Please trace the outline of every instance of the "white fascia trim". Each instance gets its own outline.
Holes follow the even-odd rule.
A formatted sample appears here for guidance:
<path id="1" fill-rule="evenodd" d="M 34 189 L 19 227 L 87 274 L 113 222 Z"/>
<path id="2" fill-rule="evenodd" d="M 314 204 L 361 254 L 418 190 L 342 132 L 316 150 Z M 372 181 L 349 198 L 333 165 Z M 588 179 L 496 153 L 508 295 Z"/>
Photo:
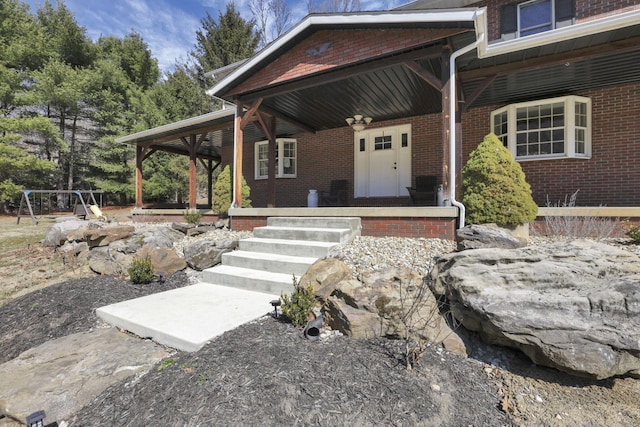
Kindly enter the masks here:
<path id="1" fill-rule="evenodd" d="M 516 39 L 488 44 L 486 41 L 478 46 L 478 54 L 479 58 L 484 58 L 511 53 L 518 51 L 591 35 L 613 30 L 629 26 L 640 24 L 640 9 L 580 23 Z M 483 26 L 486 30 L 486 21 Z"/>
<path id="2" fill-rule="evenodd" d="M 236 109 L 227 108 L 180 121 L 171 123 L 168 124 L 115 139 L 115 143 L 123 143 L 134 142 L 138 140 L 151 138 L 164 133 L 173 131 L 207 122 L 208 121 L 234 115 Z"/>
<path id="3" fill-rule="evenodd" d="M 475 22 L 477 13 L 480 9 L 471 8 L 467 9 L 458 9 L 398 13 L 371 13 L 336 15 L 309 15 L 305 18 L 295 27 L 247 61 L 211 88 L 205 92 L 209 95 L 216 95 L 224 89 L 237 78 L 253 68 L 258 63 L 279 49 L 311 26 L 320 25 L 388 24 L 403 24 L 437 22 L 457 22 L 464 21 Z"/>

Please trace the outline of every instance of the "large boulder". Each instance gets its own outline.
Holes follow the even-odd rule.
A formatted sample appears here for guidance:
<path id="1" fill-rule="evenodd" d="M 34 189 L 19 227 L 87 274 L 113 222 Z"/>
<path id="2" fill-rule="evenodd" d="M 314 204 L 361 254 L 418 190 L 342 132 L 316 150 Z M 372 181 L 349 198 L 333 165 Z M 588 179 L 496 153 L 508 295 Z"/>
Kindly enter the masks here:
<path id="1" fill-rule="evenodd" d="M 129 267 L 133 260 L 133 256 L 113 249 L 107 246 L 99 246 L 90 250 L 88 254 L 88 264 L 91 270 L 98 274 L 105 275 L 125 275 Z"/>
<path id="2" fill-rule="evenodd" d="M 157 226 L 152 228 L 136 232 L 124 239 L 112 242 L 109 246 L 113 249 L 126 254 L 134 254 L 144 246 L 170 248 L 173 248 L 174 243 L 184 238 L 184 234 L 179 231 L 166 226 Z"/>
<path id="3" fill-rule="evenodd" d="M 188 265 L 192 268 L 200 271 L 214 266 L 220 263 L 222 258 L 222 254 L 228 252 L 232 251 L 238 246 L 238 240 L 232 239 L 202 239 L 184 247 L 184 257 Z"/>
<path id="4" fill-rule="evenodd" d="M 326 324 L 333 329 L 338 330 L 353 338 L 369 338 L 385 336 L 406 339 L 425 340 L 432 343 L 442 344 L 447 350 L 460 354 L 466 354 L 466 349 L 462 341 L 449 327 L 440 313 L 438 303 L 423 279 L 415 272 L 408 268 L 399 267 L 365 273 L 360 280 L 351 279 L 350 269 L 341 261 L 328 259 L 317 263 L 304 275 L 300 282 L 301 286 L 312 285 L 317 296 L 324 304 Z"/>
<path id="5" fill-rule="evenodd" d="M 85 230 L 88 224 L 86 221 L 80 220 L 74 217 L 67 218 L 67 220 L 55 223 L 50 226 L 45 233 L 45 236 L 42 242 L 44 246 L 58 247 L 66 242 L 69 235 L 70 234 L 77 230 Z"/>
<path id="6" fill-rule="evenodd" d="M 108 246 L 113 242 L 131 237 L 135 231 L 135 227 L 127 225 L 115 226 L 87 229 L 84 234 L 85 241 L 86 241 L 90 248 Z"/>
<path id="7" fill-rule="evenodd" d="M 476 331 L 488 342 L 521 349 L 534 363 L 555 368 L 572 374 L 600 379 L 627 374 L 640 375 L 640 258 L 632 253 L 598 242 L 577 240 L 568 242 L 510 250 L 498 249 L 477 249 L 445 255 L 439 259 L 432 273 L 435 281 L 435 289 L 447 295 L 453 315 L 469 330 Z"/>
<path id="8" fill-rule="evenodd" d="M 161 247 L 145 246 L 136 253 L 137 258 L 144 258 L 148 257 L 153 265 L 155 272 L 167 275 L 180 271 L 186 268 L 187 264 L 185 260 L 177 255 L 174 250 L 166 247 Z"/>
<path id="9" fill-rule="evenodd" d="M 512 233 L 505 229 L 494 225 L 477 225 L 473 224 L 456 230 L 456 238 L 457 250 L 460 251 L 471 249 L 490 248 L 501 248 L 508 249 L 524 247 L 527 243 L 526 239 L 515 237 Z"/>
<path id="10" fill-rule="evenodd" d="M 305 275 L 303 275 L 298 284 L 298 287 L 305 289 L 309 286 L 313 287 L 315 295 L 323 302 L 336 290 L 342 281 L 350 279 L 352 275 L 351 269 L 343 262 L 335 258 L 325 258 L 317 261 L 309 267 Z"/>

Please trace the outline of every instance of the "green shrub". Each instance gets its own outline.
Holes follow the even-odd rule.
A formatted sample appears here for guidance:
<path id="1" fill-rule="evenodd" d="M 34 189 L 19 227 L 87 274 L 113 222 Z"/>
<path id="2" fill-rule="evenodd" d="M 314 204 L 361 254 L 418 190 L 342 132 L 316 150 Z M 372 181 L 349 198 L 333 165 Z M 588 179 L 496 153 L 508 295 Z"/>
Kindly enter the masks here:
<path id="1" fill-rule="evenodd" d="M 297 287 L 297 281 L 294 275 L 293 280 L 294 290 L 290 298 L 287 294 L 281 294 L 282 306 L 282 313 L 286 318 L 290 320 L 293 325 L 300 327 L 306 325 L 309 316 L 315 305 L 315 294 L 311 285 L 305 289 Z"/>
<path id="2" fill-rule="evenodd" d="M 135 258 L 128 269 L 128 273 L 131 281 L 136 284 L 140 284 L 149 283 L 153 280 L 154 276 L 154 270 L 153 265 L 149 256 L 144 257 L 146 258 Z"/>
<path id="3" fill-rule="evenodd" d="M 485 137 L 483 142 L 471 153 L 468 161 L 462 170 L 462 190 L 463 194 L 462 203 L 466 206 L 468 222 L 472 224 L 493 223 L 503 226 L 514 226 L 532 221 L 537 215 L 537 206 L 532 197 L 531 189 L 520 166 L 513 158 L 510 152 L 502 143 L 495 134 L 491 133 Z"/>
<path id="4" fill-rule="evenodd" d="M 629 229 L 626 234 L 628 236 L 632 239 L 634 243 L 639 244 L 640 242 L 640 226 L 636 226 Z"/>
<path id="5" fill-rule="evenodd" d="M 227 216 L 229 208 L 230 208 L 233 201 L 232 180 L 233 172 L 228 164 L 219 174 L 214 185 L 214 198 L 212 206 L 212 210 L 223 216 Z M 251 207 L 250 192 L 250 188 L 242 176 L 242 207 Z"/>
<path id="6" fill-rule="evenodd" d="M 202 213 L 199 210 L 195 209 L 188 209 L 184 212 L 183 216 L 185 220 L 187 223 L 192 224 L 198 225 L 199 224 L 202 217 Z"/>

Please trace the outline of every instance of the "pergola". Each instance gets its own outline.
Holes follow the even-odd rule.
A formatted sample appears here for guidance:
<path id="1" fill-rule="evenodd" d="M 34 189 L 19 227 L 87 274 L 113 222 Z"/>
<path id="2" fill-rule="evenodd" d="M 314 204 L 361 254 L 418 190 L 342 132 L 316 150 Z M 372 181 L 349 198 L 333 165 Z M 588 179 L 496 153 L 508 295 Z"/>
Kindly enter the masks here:
<path id="1" fill-rule="evenodd" d="M 221 161 L 223 146 L 233 144 L 234 138 L 234 128 L 236 112 L 235 108 L 224 108 L 217 111 L 158 127 L 116 139 L 117 143 L 135 144 L 136 150 L 135 206 L 140 209 L 143 205 L 142 186 L 143 179 L 142 166 L 144 160 L 158 151 L 168 152 L 189 157 L 189 209 L 196 209 L 197 182 L 196 178 L 197 160 L 205 167 L 208 175 L 208 205 L 212 204 L 212 179 L 213 173 Z M 257 117 L 252 120 L 245 120 L 242 126 L 245 140 L 252 142 L 264 140 L 267 133 L 263 130 L 264 121 Z M 290 135 L 298 131 L 294 126 L 281 122 L 274 130 L 280 135 Z"/>

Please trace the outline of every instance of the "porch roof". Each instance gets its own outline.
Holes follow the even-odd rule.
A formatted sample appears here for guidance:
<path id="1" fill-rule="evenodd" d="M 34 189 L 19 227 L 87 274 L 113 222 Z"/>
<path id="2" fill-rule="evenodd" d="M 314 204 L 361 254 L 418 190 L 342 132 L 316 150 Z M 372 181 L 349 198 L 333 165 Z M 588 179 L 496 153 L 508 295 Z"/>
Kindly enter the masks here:
<path id="1" fill-rule="evenodd" d="M 448 78 L 443 56 L 438 54 L 444 49 L 456 50 L 483 38 L 477 48 L 459 58 L 456 65 L 465 109 L 477 106 L 506 104 L 526 99 L 552 97 L 558 94 L 619 84 L 640 82 L 640 9 L 509 41 L 488 43 L 486 9 L 461 8 L 446 10 L 395 10 L 390 12 L 319 15 L 310 15 L 290 31 L 253 57 L 226 70 L 221 80 L 207 93 L 247 105 L 261 99 L 261 111 L 313 131 L 345 126 L 344 119 L 355 114 L 371 116 L 375 122 L 440 112 L 442 105 L 438 84 Z M 243 85 L 268 64 L 286 58 L 287 52 L 303 40 L 322 30 L 360 29 L 385 30 L 396 26 L 429 29 L 452 29 L 449 35 L 421 46 L 303 76 L 243 90 Z"/>
<path id="2" fill-rule="evenodd" d="M 233 142 L 233 129 L 235 113 L 235 108 L 223 108 L 223 109 L 195 117 L 172 123 L 118 138 L 114 142 L 135 145 L 159 151 L 164 151 L 189 156 L 188 140 L 191 135 L 200 136 L 207 133 L 197 151 L 197 157 L 202 159 L 221 160 L 221 145 Z M 264 139 L 262 132 L 255 123 L 249 123 L 244 132 L 244 137 L 247 142 L 256 142 Z M 292 135 L 300 130 L 287 122 L 280 121 L 277 125 L 277 133 L 281 135 Z"/>

